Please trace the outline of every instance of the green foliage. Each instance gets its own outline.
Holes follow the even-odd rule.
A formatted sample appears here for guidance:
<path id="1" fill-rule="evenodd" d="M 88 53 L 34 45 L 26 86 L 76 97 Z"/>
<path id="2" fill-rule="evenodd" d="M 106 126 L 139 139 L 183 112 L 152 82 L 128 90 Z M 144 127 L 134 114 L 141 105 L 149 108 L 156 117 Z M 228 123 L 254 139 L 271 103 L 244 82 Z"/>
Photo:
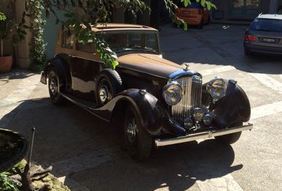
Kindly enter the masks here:
<path id="1" fill-rule="evenodd" d="M 117 56 L 116 53 L 111 50 L 109 46 L 104 40 L 97 38 L 95 38 L 95 41 L 97 52 L 99 55 L 100 59 L 104 62 L 106 67 L 114 69 L 118 66 Z"/>
<path id="2" fill-rule="evenodd" d="M 0 22 L 3 21 L 5 21 L 7 19 L 6 15 L 2 12 L 0 10 Z"/>
<path id="3" fill-rule="evenodd" d="M 30 28 L 32 35 L 32 39 L 30 45 L 30 56 L 31 68 L 37 71 L 41 71 L 46 61 L 46 57 L 45 53 L 47 44 L 45 43 L 43 34 L 44 30 L 44 26 L 46 22 L 46 21 L 43 14 L 44 8 L 44 7 L 41 0 L 27 0 L 26 3 L 26 7 L 28 7 L 27 12 L 31 19 L 31 23 Z M 26 24 L 24 27 L 29 28 Z"/>
<path id="4" fill-rule="evenodd" d="M 0 39 L 5 39 L 10 33 L 13 26 L 13 21 L 11 19 L 7 18 L 7 17 L 4 13 L 0 12 Z"/>
<path id="5" fill-rule="evenodd" d="M 131 12 L 134 17 L 137 13 L 150 11 L 150 8 L 141 0 L 28 0 L 26 1 L 35 3 L 32 9 L 36 9 L 41 11 L 29 14 L 30 10 L 29 6 L 26 6 L 26 15 L 31 15 L 36 17 L 35 21 L 35 29 L 37 36 L 33 38 L 37 41 L 31 49 L 33 51 L 31 55 L 33 63 L 42 63 L 43 58 L 42 56 L 45 50 L 44 40 L 41 39 L 43 31 L 39 26 L 43 27 L 42 16 L 42 7 L 44 7 L 46 16 L 53 14 L 57 19 L 57 23 L 62 22 L 66 26 L 72 26 L 75 28 L 75 32 L 81 41 L 87 42 L 89 39 L 96 43 L 96 47 L 101 60 L 104 61 L 106 67 L 110 67 L 114 69 L 118 64 L 116 55 L 104 41 L 96 38 L 91 29 L 91 24 L 95 25 L 98 23 L 104 23 L 109 22 L 115 7 L 122 7 L 127 11 Z M 177 7 L 173 1 L 174 0 L 163 0 L 173 22 L 179 26 L 183 26 L 184 31 L 188 29 L 188 26 L 186 22 L 176 16 L 175 11 Z M 210 10 L 211 9 L 216 7 L 210 0 L 196 0 L 204 7 Z M 56 13 L 57 9 L 65 13 L 65 21 L 60 20 Z M 191 3 L 191 0 L 180 0 L 186 8 Z M 81 27 L 82 23 L 85 27 Z"/>
<path id="6" fill-rule="evenodd" d="M 19 190 L 16 184 L 9 178 L 8 173 L 7 173 L 3 172 L 5 173 L 0 173 L 0 190 L 3 191 L 19 191 Z"/>
<path id="7" fill-rule="evenodd" d="M 6 39 L 12 32 L 15 24 L 14 24 L 13 20 L 9 18 L 2 12 L 0 12 L 0 56 L 3 56 L 4 47 L 3 44 L 4 39 Z"/>
<path id="8" fill-rule="evenodd" d="M 216 9 L 215 3 L 214 5 L 211 1 L 205 0 L 196 0 L 197 2 L 201 4 L 201 6 L 207 8 L 208 10 L 215 9 Z"/>
<path id="9" fill-rule="evenodd" d="M 186 32 L 188 30 L 188 26 L 186 22 L 182 19 L 178 17 L 177 18 L 175 11 L 178 7 L 174 2 L 173 0 L 164 0 L 166 8 L 168 11 L 173 22 L 174 23 L 179 27 L 181 27 L 181 25 Z M 211 1 L 207 0 L 196 0 L 196 2 L 200 3 L 202 7 L 209 9 L 207 10 L 216 9 L 216 6 Z M 191 0 L 181 0 L 185 8 L 191 4 Z"/>
<path id="10" fill-rule="evenodd" d="M 88 43 L 95 43 L 95 46 L 99 57 L 103 62 L 107 68 L 115 69 L 118 64 L 117 57 L 116 53 L 112 51 L 107 43 L 102 39 L 98 38 L 95 34 L 91 29 L 92 25 L 88 23 L 87 25 L 80 25 L 82 24 L 74 25 L 68 25 L 69 30 L 73 31 L 79 43 L 80 42 L 85 44 Z"/>

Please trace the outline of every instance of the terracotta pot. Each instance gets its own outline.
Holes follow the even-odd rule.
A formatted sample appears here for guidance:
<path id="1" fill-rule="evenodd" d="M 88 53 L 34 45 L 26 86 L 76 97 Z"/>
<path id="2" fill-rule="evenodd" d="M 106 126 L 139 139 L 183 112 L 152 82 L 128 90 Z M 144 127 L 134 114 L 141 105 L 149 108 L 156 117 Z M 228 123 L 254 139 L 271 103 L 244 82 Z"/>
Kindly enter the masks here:
<path id="1" fill-rule="evenodd" d="M 4 57 L 0 57 L 0 72 L 9 72 L 11 69 L 13 61 L 13 57 L 11 56 L 2 56 Z"/>

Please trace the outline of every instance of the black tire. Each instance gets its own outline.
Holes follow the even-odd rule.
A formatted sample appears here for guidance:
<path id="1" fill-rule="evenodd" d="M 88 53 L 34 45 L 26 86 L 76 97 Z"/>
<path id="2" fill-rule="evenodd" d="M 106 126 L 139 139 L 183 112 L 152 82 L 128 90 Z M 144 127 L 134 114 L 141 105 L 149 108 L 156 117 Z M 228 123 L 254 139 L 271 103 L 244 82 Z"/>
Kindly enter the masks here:
<path id="1" fill-rule="evenodd" d="M 50 99 L 52 103 L 56 105 L 60 105 L 64 103 L 65 103 L 66 100 L 65 99 L 60 93 L 62 90 L 63 82 L 62 81 L 58 75 L 55 69 L 51 68 L 48 74 L 48 87 Z"/>
<path id="2" fill-rule="evenodd" d="M 98 106 L 102 106 L 106 104 L 108 102 L 118 93 L 123 90 L 122 86 L 122 82 L 120 76 L 114 71 L 110 71 L 109 70 L 101 72 L 97 79 L 96 99 L 97 101 Z"/>
<path id="3" fill-rule="evenodd" d="M 125 111 L 125 115 L 123 127 L 123 132 L 124 146 L 129 154 L 132 158 L 138 161 L 143 161 L 149 157 L 151 153 L 153 145 L 153 140 L 151 136 L 146 132 L 144 128 L 141 124 L 140 119 L 136 111 L 133 107 L 129 106 Z"/>
<path id="4" fill-rule="evenodd" d="M 237 132 L 239 133 L 235 133 L 222 136 L 216 137 L 216 140 L 222 143 L 229 145 L 234 143 L 238 141 L 242 133 L 243 132 Z M 232 127 L 238 126 L 242 126 L 243 124 L 244 123 L 239 123 L 231 126 L 234 126 Z"/>

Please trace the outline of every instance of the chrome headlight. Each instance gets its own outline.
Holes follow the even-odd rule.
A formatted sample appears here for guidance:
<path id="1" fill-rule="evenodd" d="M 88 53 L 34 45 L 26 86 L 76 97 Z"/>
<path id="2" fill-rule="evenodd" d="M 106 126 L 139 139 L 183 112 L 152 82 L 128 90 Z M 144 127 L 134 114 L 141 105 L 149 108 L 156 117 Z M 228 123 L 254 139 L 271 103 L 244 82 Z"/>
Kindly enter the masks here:
<path id="1" fill-rule="evenodd" d="M 218 101 L 220 99 L 225 96 L 226 92 L 227 85 L 224 79 L 218 78 L 219 79 L 214 79 L 209 82 L 206 87 L 207 92 L 210 94 L 214 101 Z"/>
<path id="2" fill-rule="evenodd" d="M 182 89 L 179 83 L 175 81 L 171 81 L 173 82 L 169 82 L 163 89 L 163 96 L 165 100 L 168 105 L 175 105 L 181 101 L 182 97 Z"/>

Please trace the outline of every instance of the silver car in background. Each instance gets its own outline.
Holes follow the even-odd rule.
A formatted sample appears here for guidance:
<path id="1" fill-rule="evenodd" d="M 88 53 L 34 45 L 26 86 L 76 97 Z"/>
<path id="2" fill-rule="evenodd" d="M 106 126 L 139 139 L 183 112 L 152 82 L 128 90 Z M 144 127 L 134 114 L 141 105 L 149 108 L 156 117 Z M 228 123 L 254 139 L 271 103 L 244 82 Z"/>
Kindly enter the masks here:
<path id="1" fill-rule="evenodd" d="M 275 54 L 281 54 L 282 56 L 282 15 L 274 14 L 261 14 L 252 22 L 247 30 L 246 29 L 244 40 L 244 45 L 245 55 L 251 55 L 252 53 Z"/>

